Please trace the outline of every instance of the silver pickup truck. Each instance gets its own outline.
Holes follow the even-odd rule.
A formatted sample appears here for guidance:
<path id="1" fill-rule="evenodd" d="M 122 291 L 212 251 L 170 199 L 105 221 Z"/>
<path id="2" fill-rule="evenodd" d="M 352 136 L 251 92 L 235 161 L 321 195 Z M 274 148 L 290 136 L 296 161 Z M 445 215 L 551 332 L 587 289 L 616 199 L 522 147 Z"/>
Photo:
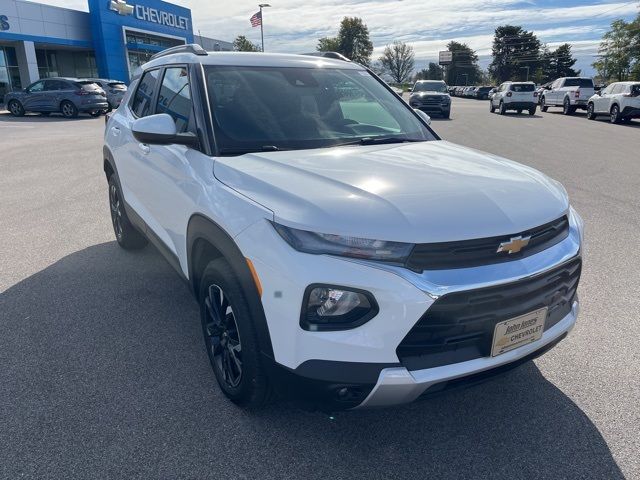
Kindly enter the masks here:
<path id="1" fill-rule="evenodd" d="M 550 106 L 562 107 L 564 115 L 571 115 L 578 109 L 587 110 L 588 101 L 595 92 L 592 78 L 582 77 L 563 77 L 557 79 L 549 86 L 544 89 L 540 100 L 541 110 L 545 113 Z"/>

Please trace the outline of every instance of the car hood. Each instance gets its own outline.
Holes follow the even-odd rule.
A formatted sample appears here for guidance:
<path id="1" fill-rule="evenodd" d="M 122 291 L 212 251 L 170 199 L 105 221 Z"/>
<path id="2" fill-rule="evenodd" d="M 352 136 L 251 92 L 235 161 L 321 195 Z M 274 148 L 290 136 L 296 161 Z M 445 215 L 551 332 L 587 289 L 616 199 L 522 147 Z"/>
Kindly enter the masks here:
<path id="1" fill-rule="evenodd" d="M 437 242 L 488 237 L 516 233 L 552 221 L 568 211 L 568 197 L 563 187 L 536 170 L 498 157 L 443 141 L 432 141 L 406 144 L 337 147 L 324 149 L 255 153 L 215 159 L 214 174 L 223 183 L 271 210 L 276 222 L 300 229 L 336 234 L 417 243 Z"/>

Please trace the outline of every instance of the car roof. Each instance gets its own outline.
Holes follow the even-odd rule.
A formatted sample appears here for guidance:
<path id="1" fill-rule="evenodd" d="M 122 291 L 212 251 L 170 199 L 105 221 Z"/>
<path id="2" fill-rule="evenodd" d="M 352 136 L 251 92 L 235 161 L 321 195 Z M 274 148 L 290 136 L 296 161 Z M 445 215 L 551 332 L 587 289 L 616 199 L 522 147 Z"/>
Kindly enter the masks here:
<path id="1" fill-rule="evenodd" d="M 365 70 L 363 66 L 357 63 L 323 57 L 308 55 L 283 54 L 256 52 L 207 52 L 207 55 L 198 55 L 187 52 L 180 52 L 159 57 L 151 60 L 139 68 L 143 70 L 168 64 L 183 63 L 200 63 L 204 65 L 235 66 L 285 67 L 323 67 L 358 70 Z M 136 70 L 136 76 L 141 71 Z"/>

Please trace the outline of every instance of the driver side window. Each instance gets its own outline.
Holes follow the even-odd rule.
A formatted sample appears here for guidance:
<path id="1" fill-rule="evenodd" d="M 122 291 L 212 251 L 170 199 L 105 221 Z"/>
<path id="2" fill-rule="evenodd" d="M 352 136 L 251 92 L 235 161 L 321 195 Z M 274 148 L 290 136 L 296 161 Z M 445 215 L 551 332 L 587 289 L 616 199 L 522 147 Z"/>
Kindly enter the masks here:
<path id="1" fill-rule="evenodd" d="M 35 83 L 28 88 L 29 93 L 36 92 L 40 92 L 44 90 L 44 81 L 39 81 Z"/>

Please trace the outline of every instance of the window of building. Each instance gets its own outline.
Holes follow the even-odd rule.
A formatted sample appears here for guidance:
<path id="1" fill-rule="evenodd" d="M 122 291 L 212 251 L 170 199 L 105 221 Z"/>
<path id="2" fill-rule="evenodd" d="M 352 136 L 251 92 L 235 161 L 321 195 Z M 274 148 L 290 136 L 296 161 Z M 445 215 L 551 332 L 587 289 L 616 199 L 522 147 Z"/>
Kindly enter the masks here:
<path id="1" fill-rule="evenodd" d="M 151 70 L 145 73 L 141 79 L 131 105 L 131 109 L 137 117 L 143 117 L 153 113 L 152 108 L 152 100 L 154 95 L 159 74 L 159 69 Z"/>
<path id="2" fill-rule="evenodd" d="M 38 67 L 39 77 L 42 78 L 55 77 L 60 76 L 58 68 L 57 52 L 54 50 L 36 49 L 36 56 Z"/>
<path id="3" fill-rule="evenodd" d="M 183 133 L 189 131 L 190 123 L 192 115 L 192 102 L 190 94 L 188 71 L 185 67 L 174 67 L 166 69 L 158 97 L 156 113 L 167 113 L 174 119 L 178 133 Z"/>
<path id="4" fill-rule="evenodd" d="M 4 103 L 4 95 L 12 91 L 21 89 L 22 85 L 20 79 L 18 64 L 15 49 L 12 47 L 6 47 L 0 46 L 0 103 Z"/>

